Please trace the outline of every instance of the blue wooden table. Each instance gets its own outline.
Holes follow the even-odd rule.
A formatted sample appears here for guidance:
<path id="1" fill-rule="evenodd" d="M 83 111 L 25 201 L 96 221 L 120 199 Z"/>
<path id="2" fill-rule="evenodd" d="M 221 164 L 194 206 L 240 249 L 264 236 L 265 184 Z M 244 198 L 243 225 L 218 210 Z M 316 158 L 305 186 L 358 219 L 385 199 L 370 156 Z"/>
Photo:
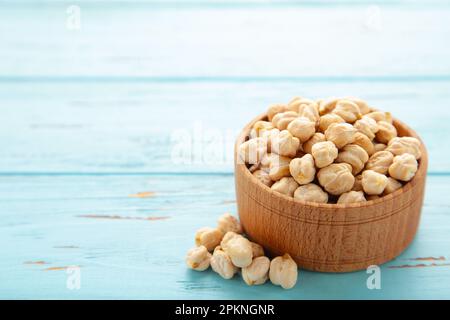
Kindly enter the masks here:
<path id="1" fill-rule="evenodd" d="M 383 299 L 450 298 L 450 126 L 450 3 L 446 1 L 286 1 L 278 3 L 267 1 L 135 1 L 11 1 L 0 1 L 0 298 L 127 299 L 171 298 L 176 299 L 283 299 L 340 298 Z M 246 122 L 274 102 L 284 102 L 297 95 L 315 98 L 336 95 L 359 95 L 378 108 L 388 110 L 412 126 L 425 141 L 430 157 L 425 204 L 419 231 L 413 243 L 401 256 L 381 267 L 381 290 L 369 290 L 365 284 L 369 275 L 365 271 L 343 274 L 329 274 L 301 271 L 298 285 L 288 292 L 269 284 L 250 288 L 238 277 L 227 282 L 211 271 L 199 273 L 187 269 L 184 264 L 185 253 L 193 244 L 194 231 L 203 226 L 214 225 L 218 216 L 227 211 L 236 213 L 232 160 L 232 149 L 235 136 Z M 69 285 L 75 271 L 80 288 Z"/>

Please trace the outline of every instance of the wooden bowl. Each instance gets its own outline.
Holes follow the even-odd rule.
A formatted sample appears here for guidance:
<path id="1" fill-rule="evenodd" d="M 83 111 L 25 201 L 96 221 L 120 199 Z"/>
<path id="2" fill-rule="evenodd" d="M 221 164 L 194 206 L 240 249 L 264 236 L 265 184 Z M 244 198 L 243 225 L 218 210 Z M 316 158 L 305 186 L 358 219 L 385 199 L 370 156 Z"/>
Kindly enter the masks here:
<path id="1" fill-rule="evenodd" d="M 255 178 L 244 164 L 238 163 L 237 147 L 248 138 L 249 132 L 254 123 L 259 120 L 266 120 L 265 113 L 248 124 L 237 139 L 235 147 L 235 182 L 239 217 L 245 231 L 250 239 L 263 245 L 270 255 L 274 256 L 289 253 L 301 268 L 325 272 L 346 272 L 365 269 L 369 266 L 382 264 L 398 256 L 412 241 L 417 231 L 423 202 L 428 160 L 426 150 L 422 142 L 422 156 L 419 162 L 419 168 L 414 178 L 400 189 L 379 199 L 353 204 L 322 204 L 298 200 L 273 191 Z M 398 129 L 398 136 L 412 136 L 420 139 L 415 132 L 400 121 L 394 119 L 394 126 Z"/>

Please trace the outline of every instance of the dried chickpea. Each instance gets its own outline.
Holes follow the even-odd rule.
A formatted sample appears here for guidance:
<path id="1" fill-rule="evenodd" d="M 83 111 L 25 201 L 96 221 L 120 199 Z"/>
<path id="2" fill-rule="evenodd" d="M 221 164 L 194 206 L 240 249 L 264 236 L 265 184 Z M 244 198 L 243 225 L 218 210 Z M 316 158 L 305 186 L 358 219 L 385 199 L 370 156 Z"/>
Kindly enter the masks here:
<path id="1" fill-rule="evenodd" d="M 288 104 L 288 110 L 291 111 L 299 112 L 299 107 L 302 105 L 308 105 L 317 103 L 313 100 L 307 98 L 301 97 L 294 97 Z"/>
<path id="2" fill-rule="evenodd" d="M 367 117 L 371 118 L 377 122 L 384 121 L 392 124 L 393 120 L 392 115 L 388 112 L 377 111 L 373 111 L 365 115 Z"/>
<path id="3" fill-rule="evenodd" d="M 384 175 L 372 170 L 365 170 L 362 174 L 362 182 L 363 188 L 365 193 L 369 195 L 378 195 L 382 194 L 388 182 L 388 178 Z"/>
<path id="4" fill-rule="evenodd" d="M 414 176 L 418 169 L 418 164 L 416 159 L 414 155 L 408 153 L 404 153 L 404 154 L 394 157 L 393 162 L 389 168 L 389 175 L 395 179 L 402 181 L 410 181 Z"/>
<path id="5" fill-rule="evenodd" d="M 345 123 L 334 123 L 329 126 L 325 132 L 325 136 L 326 140 L 333 142 L 336 146 L 339 149 L 343 147 L 348 144 L 352 143 L 355 139 L 355 135 L 357 131 L 351 124 Z"/>
<path id="6" fill-rule="evenodd" d="M 366 114 L 371 112 L 371 110 L 367 103 L 363 100 L 359 98 L 355 97 L 346 97 L 343 99 L 351 101 L 356 104 L 357 104 L 360 110 L 361 114 L 365 115 Z"/>
<path id="7" fill-rule="evenodd" d="M 375 153 L 371 156 L 366 164 L 366 169 L 368 170 L 372 170 L 382 174 L 386 174 L 388 171 L 389 166 L 392 164 L 394 156 L 390 152 L 386 151 L 380 151 Z"/>
<path id="8" fill-rule="evenodd" d="M 365 202 L 366 200 L 362 191 L 351 191 L 341 194 L 337 202 L 338 203 L 348 203 Z"/>
<path id="9" fill-rule="evenodd" d="M 269 174 L 270 178 L 274 181 L 277 181 L 284 177 L 288 177 L 290 176 L 289 165 L 291 161 L 291 158 L 280 156 L 274 156 L 276 157 L 272 157 L 269 167 Z"/>
<path id="10" fill-rule="evenodd" d="M 328 99 L 325 99 L 320 101 L 319 104 L 319 111 L 320 115 L 323 115 L 328 113 L 332 111 L 333 110 L 340 99 L 338 98 L 332 98 Z"/>
<path id="11" fill-rule="evenodd" d="M 230 241 L 235 238 L 240 237 L 242 237 L 242 235 L 232 231 L 228 231 L 224 236 L 221 242 L 220 243 L 220 247 L 222 248 L 226 248 L 229 242 Z"/>
<path id="12" fill-rule="evenodd" d="M 320 117 L 319 122 L 319 129 L 321 132 L 325 132 L 328 127 L 333 123 L 345 123 L 345 120 L 340 117 L 339 115 L 333 113 L 329 113 Z"/>
<path id="13" fill-rule="evenodd" d="M 210 264 L 210 260 L 212 255 L 210 254 L 205 246 L 200 246 L 192 248 L 188 252 L 186 258 L 186 263 L 188 266 L 190 268 L 197 271 L 203 271 L 209 268 Z"/>
<path id="14" fill-rule="evenodd" d="M 341 164 L 341 162 L 350 164 L 352 167 L 352 171 L 353 175 L 357 175 L 360 171 L 361 172 L 369 158 L 368 154 L 364 149 L 359 146 L 355 144 L 348 144 L 340 151 L 337 157 L 336 161 Z"/>
<path id="15" fill-rule="evenodd" d="M 297 281 L 298 275 L 298 270 L 297 265 L 293 259 L 291 258 L 289 254 L 285 254 L 285 255 L 277 257 L 272 260 L 270 264 L 269 278 L 274 285 L 279 285 L 285 289 L 290 289 L 294 287 Z"/>
<path id="16" fill-rule="evenodd" d="M 299 139 L 301 143 L 305 142 L 311 138 L 314 134 L 315 132 L 315 123 L 313 122 L 309 119 L 305 117 L 299 117 L 290 122 L 290 123 L 287 128 L 288 131 L 295 137 Z"/>
<path id="17" fill-rule="evenodd" d="M 225 234 L 230 231 L 240 234 L 243 232 L 242 227 L 240 223 L 237 218 L 228 213 L 224 213 L 218 220 L 218 229 L 224 234 Z"/>
<path id="18" fill-rule="evenodd" d="M 257 121 L 253 126 L 250 133 L 250 137 L 253 138 L 262 137 L 264 133 L 271 130 L 275 128 L 274 127 L 272 123 L 268 121 Z"/>
<path id="19" fill-rule="evenodd" d="M 273 182 L 270 177 L 268 173 L 268 172 L 261 170 L 257 170 L 252 173 L 260 182 L 269 187 L 273 184 Z"/>
<path id="20" fill-rule="evenodd" d="M 292 197 L 295 191 L 298 187 L 299 186 L 295 179 L 291 177 L 285 177 L 280 180 L 276 182 L 272 185 L 271 189 L 275 191 L 286 195 Z"/>
<path id="21" fill-rule="evenodd" d="M 270 169 L 270 165 L 273 160 L 276 161 L 280 156 L 274 153 L 267 153 L 263 155 L 259 164 L 259 169 L 265 172 L 269 173 Z"/>
<path id="22" fill-rule="evenodd" d="M 293 159 L 290 163 L 289 167 L 291 176 L 293 177 L 298 184 L 302 185 L 307 184 L 314 180 L 316 171 L 314 163 L 313 155 L 307 154 L 302 157 Z"/>
<path id="23" fill-rule="evenodd" d="M 386 149 L 387 145 L 382 143 L 373 143 L 374 149 L 375 154 L 377 152 L 382 151 Z"/>
<path id="24" fill-rule="evenodd" d="M 416 159 L 420 159 L 421 155 L 420 145 L 420 141 L 417 139 L 413 137 L 396 137 L 389 141 L 386 151 L 388 151 L 397 156 L 402 154 L 407 153 L 414 155 Z"/>
<path id="25" fill-rule="evenodd" d="M 402 187 L 402 183 L 398 181 L 391 177 L 388 177 L 388 182 L 383 192 L 383 195 L 386 195 L 394 192 Z"/>
<path id="26" fill-rule="evenodd" d="M 354 184 L 355 177 L 352 174 L 352 166 L 346 163 L 340 163 L 338 164 L 334 163 L 324 168 L 320 169 L 317 175 L 320 185 L 329 193 L 335 195 L 341 195 L 341 194 L 351 190 Z"/>
<path id="27" fill-rule="evenodd" d="M 288 130 L 282 130 L 279 134 L 274 136 L 271 140 L 271 151 L 276 153 L 282 156 L 290 157 L 294 157 L 297 153 L 297 151 L 300 145 L 300 140 L 292 135 Z"/>
<path id="28" fill-rule="evenodd" d="M 252 246 L 249 240 L 241 236 L 237 237 L 232 237 L 226 244 L 226 246 L 222 248 L 229 256 L 233 264 L 237 267 L 243 268 L 248 266 L 251 264 L 253 255 Z"/>
<path id="29" fill-rule="evenodd" d="M 321 189 L 318 185 L 311 183 L 310 184 L 304 185 L 297 188 L 294 193 L 294 198 L 296 199 L 313 202 L 322 203 L 327 203 L 328 201 L 328 194 Z"/>
<path id="30" fill-rule="evenodd" d="M 254 258 L 252 262 L 249 266 L 242 268 L 242 277 L 246 284 L 251 286 L 254 285 L 260 285 L 265 283 L 268 279 L 268 275 L 270 267 L 270 259 L 264 256 L 259 256 L 261 257 Z"/>
<path id="31" fill-rule="evenodd" d="M 274 126 L 280 130 L 286 130 L 289 123 L 298 117 L 297 113 L 293 111 L 287 111 L 285 112 L 276 114 L 272 119 L 272 122 Z"/>
<path id="32" fill-rule="evenodd" d="M 326 141 L 325 136 L 324 134 L 320 133 L 315 133 L 309 140 L 304 143 L 303 143 L 302 147 L 303 151 L 307 153 L 311 153 L 312 149 L 312 146 L 317 143 L 320 142 Z"/>
<path id="33" fill-rule="evenodd" d="M 255 138 L 247 141 L 243 143 L 239 146 L 238 152 L 241 160 L 249 164 L 258 164 L 263 156 L 267 150 L 267 143 L 265 139 L 261 138 Z"/>
<path id="34" fill-rule="evenodd" d="M 221 247 L 217 247 L 214 251 L 210 261 L 211 266 L 213 270 L 225 279 L 231 279 L 238 271 L 238 267 L 234 266 L 231 259 L 227 253 L 223 251 Z"/>
<path id="35" fill-rule="evenodd" d="M 371 140 L 365 135 L 360 132 L 357 132 L 355 135 L 355 139 L 353 143 L 354 144 L 359 146 L 365 150 L 370 157 L 374 152 L 375 154 L 374 146 Z"/>
<path id="36" fill-rule="evenodd" d="M 267 152 L 271 152 L 272 151 L 272 147 L 271 144 L 273 139 L 279 135 L 280 131 L 279 129 L 275 128 L 272 129 L 263 131 L 262 130 L 261 138 L 265 139 L 267 144 Z"/>
<path id="37" fill-rule="evenodd" d="M 195 236 L 195 242 L 197 246 L 202 246 L 202 245 L 206 247 L 208 251 L 213 251 L 215 247 L 219 245 L 223 237 L 223 235 L 222 231 L 216 228 L 205 227 L 198 230 Z"/>
<path id="38" fill-rule="evenodd" d="M 377 122 L 373 119 L 367 116 L 365 116 L 358 120 L 354 123 L 354 127 L 361 133 L 365 135 L 371 140 L 375 139 L 375 135 L 378 131 L 379 130 Z"/>
<path id="39" fill-rule="evenodd" d="M 397 137 L 397 131 L 395 127 L 390 123 L 385 121 L 380 121 L 377 123 L 379 129 L 376 134 L 376 140 L 382 143 L 387 143 L 392 139 L 396 137 Z"/>
<path id="40" fill-rule="evenodd" d="M 320 117 L 318 110 L 318 106 L 314 101 L 310 101 L 308 102 L 304 100 L 302 102 L 301 100 L 293 104 L 288 105 L 289 110 L 297 112 L 297 113 L 300 117 L 304 117 L 308 119 L 312 122 L 314 123 L 318 122 L 318 121 Z"/>
<path id="41" fill-rule="evenodd" d="M 262 246 L 254 242 L 250 242 L 252 247 L 252 254 L 253 258 L 255 258 L 260 257 L 265 255 L 264 250 Z"/>
<path id="42" fill-rule="evenodd" d="M 318 168 L 322 168 L 327 166 L 331 164 L 337 158 L 338 154 L 338 150 L 333 142 L 329 141 L 325 141 L 323 142 L 319 142 L 313 145 L 311 149 L 311 153 L 314 158 L 315 164 Z"/>
<path id="43" fill-rule="evenodd" d="M 361 113 L 358 105 L 353 102 L 349 100 L 341 99 L 336 104 L 335 108 L 333 109 L 332 113 L 336 114 L 349 123 L 353 123 L 357 120 L 361 118 Z"/>
<path id="44" fill-rule="evenodd" d="M 351 190 L 354 191 L 363 191 L 362 182 L 362 175 L 358 175 L 356 176 L 355 177 L 355 181 L 353 186 Z"/>
<path id="45" fill-rule="evenodd" d="M 271 122 L 273 118 L 276 114 L 285 112 L 287 109 L 287 105 L 285 104 L 274 104 L 270 106 L 269 107 L 267 113 L 269 122 L 270 120 Z"/>

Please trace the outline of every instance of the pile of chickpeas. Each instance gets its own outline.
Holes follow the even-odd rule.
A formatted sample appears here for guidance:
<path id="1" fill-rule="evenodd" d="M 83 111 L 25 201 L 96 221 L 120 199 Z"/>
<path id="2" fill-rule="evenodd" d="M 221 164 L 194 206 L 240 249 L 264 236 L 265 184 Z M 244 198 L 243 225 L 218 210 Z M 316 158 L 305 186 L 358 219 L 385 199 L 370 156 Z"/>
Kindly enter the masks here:
<path id="1" fill-rule="evenodd" d="M 285 289 L 290 289 L 296 285 L 298 274 L 297 263 L 287 254 L 277 257 L 272 260 L 265 256 L 264 250 L 262 246 L 247 239 L 243 234 L 243 230 L 238 220 L 230 214 L 226 213 L 220 217 L 216 228 L 205 227 L 197 231 L 195 238 L 196 247 L 189 250 L 186 257 L 186 263 L 189 268 L 198 271 L 202 271 L 206 270 L 211 266 L 212 270 L 225 279 L 231 279 L 240 271 L 242 277 L 246 284 L 251 285 L 260 285 L 265 283 L 269 279 L 274 285 L 278 285 Z"/>
<path id="2" fill-rule="evenodd" d="M 267 121 L 257 121 L 251 130 L 249 139 L 238 147 L 239 160 L 246 163 L 248 168 L 259 181 L 275 191 L 297 199 L 320 203 L 354 203 L 376 199 L 395 191 L 413 178 L 418 169 L 418 161 L 421 156 L 420 141 L 413 137 L 398 137 L 391 114 L 373 109 L 363 100 L 351 97 L 314 100 L 296 97 L 287 104 L 272 104 L 267 111 Z"/>

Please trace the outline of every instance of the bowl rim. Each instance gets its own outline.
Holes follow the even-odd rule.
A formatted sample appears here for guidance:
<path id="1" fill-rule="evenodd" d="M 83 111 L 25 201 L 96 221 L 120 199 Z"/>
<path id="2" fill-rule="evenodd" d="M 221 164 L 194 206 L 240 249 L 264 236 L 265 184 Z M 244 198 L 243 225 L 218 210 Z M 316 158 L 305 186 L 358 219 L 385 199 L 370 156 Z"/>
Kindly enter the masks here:
<path id="1" fill-rule="evenodd" d="M 396 129 L 400 128 L 404 131 L 408 133 L 408 135 L 403 135 L 417 138 L 421 143 L 421 157 L 418 161 L 418 169 L 414 177 L 399 189 L 389 194 L 376 199 L 363 202 L 339 204 L 337 203 L 320 203 L 297 199 L 288 196 L 278 192 L 274 191 L 269 187 L 260 182 L 250 171 L 244 163 L 237 163 L 238 155 L 238 149 L 239 145 L 246 141 L 251 129 L 255 122 L 267 119 L 267 113 L 264 112 L 252 120 L 244 127 L 236 140 L 234 151 L 235 171 L 240 170 L 256 185 L 261 189 L 275 197 L 294 204 L 315 208 L 339 209 L 354 208 L 364 208 L 373 206 L 395 198 L 412 189 L 418 182 L 418 180 L 426 176 L 426 174 L 428 163 L 428 156 L 426 148 L 422 140 L 414 130 L 399 120 L 393 117 L 393 124 Z M 374 109 L 373 109 L 373 111 L 379 111 Z"/>

